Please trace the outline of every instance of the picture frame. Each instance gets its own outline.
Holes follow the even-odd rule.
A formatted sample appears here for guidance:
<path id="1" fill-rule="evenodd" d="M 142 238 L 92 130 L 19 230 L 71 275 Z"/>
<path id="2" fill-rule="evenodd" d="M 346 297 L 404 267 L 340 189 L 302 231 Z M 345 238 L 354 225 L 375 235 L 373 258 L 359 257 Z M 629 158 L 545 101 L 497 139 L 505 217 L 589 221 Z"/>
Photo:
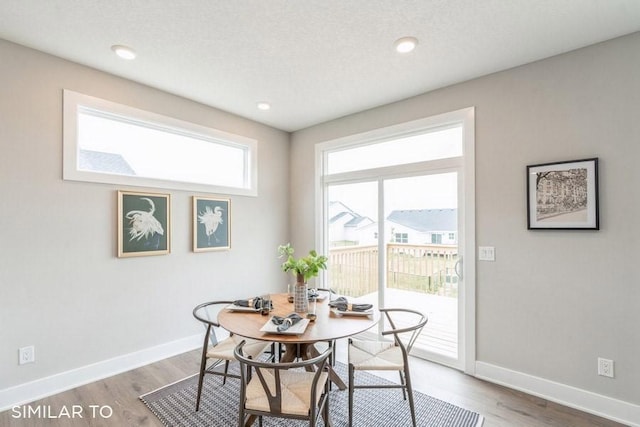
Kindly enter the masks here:
<path id="1" fill-rule="evenodd" d="M 598 158 L 547 163 L 527 166 L 527 222 L 529 230 L 542 229 L 573 230 L 599 230 Z"/>
<path id="2" fill-rule="evenodd" d="M 231 238 L 230 234 L 231 226 L 231 201 L 227 198 L 218 198 L 197 196 L 193 196 L 193 252 L 201 252 L 227 250 L 231 249 Z"/>
<path id="3" fill-rule="evenodd" d="M 118 247 L 117 254 L 118 258 L 129 257 L 159 255 L 169 254 L 171 246 L 171 198 L 170 194 L 127 191 L 118 190 Z"/>

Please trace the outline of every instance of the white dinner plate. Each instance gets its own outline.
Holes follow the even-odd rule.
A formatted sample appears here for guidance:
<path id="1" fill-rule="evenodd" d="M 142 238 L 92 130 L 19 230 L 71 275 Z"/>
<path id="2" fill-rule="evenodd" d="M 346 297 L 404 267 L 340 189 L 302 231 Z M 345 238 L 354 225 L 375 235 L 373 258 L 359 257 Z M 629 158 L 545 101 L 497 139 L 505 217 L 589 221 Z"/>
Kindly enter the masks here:
<path id="1" fill-rule="evenodd" d="M 373 314 L 373 309 L 371 309 L 364 311 L 341 311 L 336 308 L 332 308 L 331 311 L 335 314 L 339 316 L 357 316 L 364 317 L 369 316 Z"/>
<path id="2" fill-rule="evenodd" d="M 256 308 L 252 307 L 239 306 L 234 304 L 229 304 L 226 308 L 231 311 L 246 312 L 257 312 L 261 310 Z"/>
<path id="3" fill-rule="evenodd" d="M 278 325 L 277 325 L 272 322 L 272 318 L 270 318 L 260 330 L 260 331 L 272 334 L 293 335 L 298 335 L 304 333 L 310 321 L 309 319 L 304 318 L 294 325 L 290 326 L 287 330 L 283 331 L 278 331 L 277 329 Z"/>

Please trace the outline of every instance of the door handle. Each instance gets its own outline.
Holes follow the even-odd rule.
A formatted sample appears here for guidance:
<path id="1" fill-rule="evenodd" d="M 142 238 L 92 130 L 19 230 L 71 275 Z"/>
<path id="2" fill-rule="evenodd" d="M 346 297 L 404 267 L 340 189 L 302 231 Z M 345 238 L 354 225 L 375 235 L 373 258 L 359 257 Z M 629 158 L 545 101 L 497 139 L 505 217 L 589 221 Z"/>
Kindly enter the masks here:
<path id="1" fill-rule="evenodd" d="M 463 278 L 462 269 L 463 264 L 462 263 L 462 258 L 459 258 L 456 262 L 454 266 L 454 271 L 460 280 L 464 279 Z"/>

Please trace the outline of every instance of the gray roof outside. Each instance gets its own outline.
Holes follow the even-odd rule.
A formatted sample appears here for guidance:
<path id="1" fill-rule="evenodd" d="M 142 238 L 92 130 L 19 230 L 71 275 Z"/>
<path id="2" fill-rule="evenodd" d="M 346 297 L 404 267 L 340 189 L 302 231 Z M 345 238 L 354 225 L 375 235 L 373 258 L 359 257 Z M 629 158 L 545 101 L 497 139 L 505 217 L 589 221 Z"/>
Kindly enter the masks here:
<path id="1" fill-rule="evenodd" d="M 347 212 L 341 212 L 335 215 L 329 219 L 329 222 L 332 223 L 336 222 L 339 219 L 347 215 L 351 216 L 351 219 L 344 224 L 345 227 L 356 227 L 362 222 L 368 219 L 371 221 L 368 217 L 363 217 L 352 211 Z"/>
<path id="2" fill-rule="evenodd" d="M 360 216 L 356 216 L 345 224 L 345 227 L 356 227 L 362 223 L 364 221 L 369 220 L 369 222 L 373 222 L 368 217 Z"/>
<path id="3" fill-rule="evenodd" d="M 81 170 L 88 170 L 98 172 L 102 172 L 125 175 L 135 176 L 136 172 L 121 155 L 112 153 L 101 152 L 89 150 L 79 150 L 79 165 Z"/>
<path id="4" fill-rule="evenodd" d="M 423 210 L 397 210 L 393 211 L 388 215 L 387 220 L 392 221 L 396 223 L 421 232 L 436 231 L 453 231 L 457 230 L 457 209 L 427 209 Z"/>

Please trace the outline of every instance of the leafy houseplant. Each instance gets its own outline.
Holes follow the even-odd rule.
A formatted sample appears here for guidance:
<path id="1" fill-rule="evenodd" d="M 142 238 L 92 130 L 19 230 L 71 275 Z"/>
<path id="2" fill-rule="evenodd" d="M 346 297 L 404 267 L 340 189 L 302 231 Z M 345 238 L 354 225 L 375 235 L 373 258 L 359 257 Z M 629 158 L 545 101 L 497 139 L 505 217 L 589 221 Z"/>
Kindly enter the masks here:
<path id="1" fill-rule="evenodd" d="M 277 248 L 281 258 L 286 257 L 286 261 L 282 263 L 281 267 L 284 272 L 291 272 L 296 278 L 296 283 L 294 297 L 294 303 L 295 311 L 300 312 L 307 311 L 308 304 L 307 297 L 307 291 L 306 284 L 309 279 L 318 275 L 320 270 L 326 269 L 327 257 L 323 255 L 318 255 L 315 250 L 311 250 L 307 256 L 294 259 L 294 250 L 289 242 L 285 245 L 281 245 Z"/>
<path id="2" fill-rule="evenodd" d="M 293 257 L 294 251 L 289 242 L 288 244 L 279 246 L 278 249 L 281 258 L 286 256 L 286 261 L 281 265 L 283 272 L 292 272 L 296 278 L 298 283 L 306 283 L 309 279 L 318 275 L 320 270 L 326 268 L 327 257 L 322 255 L 318 255 L 315 250 L 311 250 L 307 256 L 296 259 Z"/>

